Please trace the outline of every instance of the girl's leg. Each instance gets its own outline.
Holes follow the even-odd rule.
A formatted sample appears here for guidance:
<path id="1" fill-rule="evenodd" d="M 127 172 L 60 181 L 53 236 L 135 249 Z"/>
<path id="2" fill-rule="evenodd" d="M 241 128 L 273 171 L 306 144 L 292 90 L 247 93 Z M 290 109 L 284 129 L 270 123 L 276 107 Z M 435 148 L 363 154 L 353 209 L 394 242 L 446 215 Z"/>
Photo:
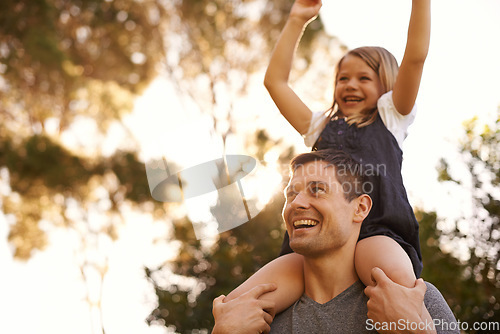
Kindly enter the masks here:
<path id="1" fill-rule="evenodd" d="M 373 285 L 371 277 L 371 272 L 372 268 L 377 267 L 381 268 L 390 279 L 399 284 L 409 288 L 414 287 L 416 279 L 411 261 L 407 254 L 404 250 L 396 241 L 389 237 L 385 236 L 373 236 L 359 241 L 356 246 L 355 255 L 355 267 L 358 275 L 361 280 L 366 286 Z"/>
<path id="2" fill-rule="evenodd" d="M 271 292 L 265 294 L 260 298 L 271 300 L 275 303 L 275 310 L 276 314 L 284 310 L 290 306 L 301 297 L 304 291 L 303 264 L 303 257 L 295 253 L 285 255 L 281 256 L 270 262 L 263 267 L 230 293 L 224 300 L 227 301 L 238 297 L 259 284 L 268 283 L 276 283 L 277 289 Z"/>
<path id="3" fill-rule="evenodd" d="M 385 236 L 373 236 L 359 241 L 356 246 L 355 255 L 355 267 L 358 275 L 362 282 L 367 286 L 374 285 L 371 276 L 371 270 L 375 267 L 382 269 L 389 278 L 396 283 L 412 289 L 416 284 L 416 279 L 411 261 L 407 254 L 404 250 L 396 241 L 389 237 Z M 422 312 L 422 320 L 432 323 L 432 319 L 424 304 Z"/>

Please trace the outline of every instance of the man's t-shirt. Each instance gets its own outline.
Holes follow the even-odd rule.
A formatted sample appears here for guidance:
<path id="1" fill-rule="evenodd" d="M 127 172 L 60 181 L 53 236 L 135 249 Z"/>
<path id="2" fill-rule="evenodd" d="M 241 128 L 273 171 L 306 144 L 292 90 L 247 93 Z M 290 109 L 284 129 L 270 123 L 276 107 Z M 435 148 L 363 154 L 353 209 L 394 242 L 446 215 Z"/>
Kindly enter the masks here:
<path id="1" fill-rule="evenodd" d="M 290 334 L 335 333 L 343 334 L 348 333 L 377 333 L 377 326 L 392 326 L 398 330 L 402 326 L 416 326 L 417 324 L 396 323 L 390 324 L 376 324 L 367 318 L 367 298 L 363 291 L 365 286 L 358 281 L 327 303 L 321 304 L 304 295 L 293 305 L 276 316 L 271 326 L 271 334 Z M 459 333 L 459 330 L 442 330 L 444 329 L 457 328 L 455 318 L 441 294 L 432 284 L 426 282 L 427 286 L 424 302 L 435 324 L 443 324 L 436 327 L 437 333 Z"/>

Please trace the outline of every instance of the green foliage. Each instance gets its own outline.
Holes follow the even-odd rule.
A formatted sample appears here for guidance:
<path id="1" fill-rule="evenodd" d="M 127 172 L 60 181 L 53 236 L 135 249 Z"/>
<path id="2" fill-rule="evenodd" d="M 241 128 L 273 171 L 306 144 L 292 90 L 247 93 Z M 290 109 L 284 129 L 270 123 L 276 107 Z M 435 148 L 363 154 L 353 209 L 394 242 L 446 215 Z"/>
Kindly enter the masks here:
<path id="1" fill-rule="evenodd" d="M 82 118 L 92 120 L 104 138 L 109 125 L 120 120 L 121 116 L 132 110 L 134 96 L 158 74 L 158 66 L 164 57 L 162 19 L 166 11 L 160 1 L 93 0 L 89 1 L 5 0 L 0 3 L 0 116 L 0 167 L 8 178 L 10 193 L 2 198 L 2 210 L 10 219 L 9 240 L 14 247 L 16 259 L 28 259 L 34 249 L 42 249 L 46 242 L 45 231 L 39 225 L 41 220 L 62 226 L 72 226 L 74 221 L 67 212 L 73 200 L 84 213 L 95 200 L 93 192 L 100 187 L 106 188 L 111 204 L 110 216 L 120 213 L 119 206 L 127 200 L 137 204 L 151 200 L 143 163 L 138 160 L 136 152 L 117 151 L 111 157 L 104 157 L 98 152 L 90 155 L 67 148 L 61 136 Z M 49 132 L 45 130 L 49 123 L 57 125 Z"/>
<path id="2" fill-rule="evenodd" d="M 11 118 L 18 123 L 24 120 L 17 117 L 19 113 L 28 116 L 25 126 L 36 124 L 44 128 L 46 120 L 52 117 L 58 118 L 61 132 L 71 124 L 77 114 L 86 114 L 89 108 L 76 108 L 83 94 L 91 97 L 95 90 L 102 89 L 100 83 L 118 85 L 129 94 L 137 93 L 158 74 L 157 66 L 164 56 L 164 50 L 160 17 L 165 13 L 159 1 L 107 1 L 103 0 L 83 1 L 19 1 L 5 0 L 0 5 L 0 74 L 7 84 L 1 86 L 0 111 L 9 124 Z M 86 105 L 98 110 L 102 118 L 115 118 L 131 108 L 124 109 L 120 104 L 110 104 L 98 99 L 86 99 Z M 108 123 L 98 123 L 104 131 Z"/>
<path id="3" fill-rule="evenodd" d="M 163 53 L 160 22 L 155 16 L 164 14 L 162 5 L 155 1 L 139 2 L 122 0 L 116 1 L 95 0 L 91 1 L 18 1 L 7 0 L 2 2 L 0 33 L 2 46 L 6 48 L 4 57 L 0 59 L 7 67 L 5 74 L 14 83 L 26 82 L 22 76 L 24 71 L 29 71 L 36 67 L 39 71 L 33 74 L 43 80 L 51 80 L 51 70 L 55 70 L 61 75 L 58 79 L 74 75 L 66 67 L 65 60 L 75 67 L 79 76 L 107 81 L 115 81 L 133 90 L 141 80 L 150 79 L 157 61 Z M 148 54 L 143 62 L 133 61 L 135 52 L 144 52 Z M 132 80 L 130 74 L 138 74 L 137 80 Z"/>
<path id="4" fill-rule="evenodd" d="M 441 292 L 450 306 L 455 315 L 462 321 L 470 319 L 471 312 L 474 307 L 483 303 L 488 297 L 477 282 L 468 273 L 468 266 L 460 261 L 452 255 L 441 250 L 440 244 L 440 240 L 444 233 L 437 228 L 437 215 L 434 213 L 427 213 L 418 211 L 417 216 L 419 221 L 420 229 L 421 246 L 424 268 L 422 274 L 422 278 L 434 284 Z"/>
<path id="5" fill-rule="evenodd" d="M 443 159 L 438 170 L 442 182 L 453 182 L 469 192 L 474 208 L 472 215 L 463 217 L 455 221 L 455 228 L 446 233 L 446 238 L 454 246 L 465 245 L 469 259 L 465 262 L 460 262 L 448 254 L 443 254 L 439 249 L 440 240 L 444 234 L 435 228 L 436 217 L 425 213 L 421 221 L 422 241 L 429 247 L 424 255 L 424 275 L 436 284 L 451 305 L 458 319 L 469 324 L 471 329 L 474 322 L 491 323 L 500 323 L 500 154 L 498 149 L 500 145 L 500 109 L 496 121 L 490 126 L 479 127 L 477 117 L 464 124 L 464 132 L 459 149 L 461 156 L 468 171 L 466 175 L 454 176 L 447 161 Z M 468 183 L 471 188 L 465 188 Z"/>
<path id="6" fill-rule="evenodd" d="M 109 189 L 112 206 L 110 212 L 119 212 L 119 205 L 125 200 L 130 200 L 136 203 L 150 201 L 149 192 L 144 164 L 137 157 L 135 153 L 118 151 L 112 156 L 106 159 L 91 159 L 76 156 L 65 148 L 48 137 L 41 135 L 35 135 L 22 141 L 15 141 L 7 139 L 0 141 L 0 165 L 5 166 L 9 171 L 11 189 L 14 193 L 22 195 L 22 202 L 8 196 L 4 200 L 3 213 L 14 215 L 17 221 L 9 233 L 9 240 L 16 246 L 15 254 L 17 258 L 25 259 L 29 258 L 33 249 L 42 249 L 46 241 L 44 233 L 38 226 L 40 220 L 47 217 L 47 212 L 53 212 L 64 219 L 65 224 L 69 224 L 72 220 L 67 214 L 66 209 L 69 202 L 59 200 L 60 196 L 69 197 L 84 202 L 96 185 L 103 184 L 103 180 L 108 174 L 116 175 L 121 186 L 114 189 Z"/>
<path id="7" fill-rule="evenodd" d="M 17 192 L 24 194 L 28 193 L 32 184 L 40 184 L 57 192 L 65 192 L 71 189 L 77 189 L 87 183 L 92 174 L 84 165 L 87 161 L 75 156 L 46 136 L 39 135 L 35 135 L 26 139 L 20 146 L 8 141 L 2 143 L 3 146 L 0 155 L 0 163 L 8 168 L 11 172 L 12 189 Z"/>
<path id="8" fill-rule="evenodd" d="M 146 175 L 145 166 L 143 162 L 139 160 L 135 152 L 118 151 L 109 159 L 105 161 L 106 170 L 111 170 L 116 176 L 119 182 L 123 187 L 125 198 L 137 203 L 142 203 L 147 201 L 151 201 L 150 193 Z"/>
<path id="9" fill-rule="evenodd" d="M 466 322 L 471 330 L 474 323 L 497 323 L 500 318 L 498 314 L 500 295 L 498 291 L 498 282 L 500 277 L 491 275 L 491 268 L 484 267 L 484 260 L 473 255 L 469 261 L 463 263 L 449 253 L 442 251 L 439 240 L 445 234 L 437 228 L 437 217 L 435 213 L 427 213 L 418 211 L 417 215 L 420 225 L 420 232 L 422 252 L 424 267 L 421 277 L 434 284 L 441 292 L 455 315 L 460 322 Z M 491 333 L 488 331 L 471 331 L 467 333 Z M 478 266 L 483 269 L 477 270 Z"/>

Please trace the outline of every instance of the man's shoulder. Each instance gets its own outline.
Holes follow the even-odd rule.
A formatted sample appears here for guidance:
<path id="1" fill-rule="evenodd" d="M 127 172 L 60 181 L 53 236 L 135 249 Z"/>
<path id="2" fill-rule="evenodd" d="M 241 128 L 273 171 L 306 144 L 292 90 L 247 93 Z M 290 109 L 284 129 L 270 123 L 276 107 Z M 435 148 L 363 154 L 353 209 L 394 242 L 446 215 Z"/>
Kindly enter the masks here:
<path id="1" fill-rule="evenodd" d="M 427 290 L 425 294 L 424 301 L 425 304 L 428 309 L 431 307 L 439 308 L 440 309 L 445 308 L 449 309 L 449 308 L 444 298 L 439 290 L 431 283 L 426 281 L 425 283 L 427 287 Z"/>
<path id="2" fill-rule="evenodd" d="M 439 290 L 431 283 L 425 282 L 427 286 L 427 290 L 424 299 L 424 303 L 436 326 L 437 333 L 459 333 L 456 319 L 453 313 L 449 307 L 446 301 Z"/>
<path id="3" fill-rule="evenodd" d="M 427 290 L 425 294 L 425 301 L 427 304 L 427 300 L 432 301 L 440 300 L 441 298 L 444 302 L 444 298 L 439 290 L 431 283 L 427 281 L 425 281 L 426 287 L 427 285 Z"/>
<path id="4" fill-rule="evenodd" d="M 271 324 L 271 333 L 274 334 L 278 334 L 282 333 L 285 334 L 292 333 L 293 311 L 294 307 L 298 301 L 280 313 L 276 315 L 272 323 Z"/>

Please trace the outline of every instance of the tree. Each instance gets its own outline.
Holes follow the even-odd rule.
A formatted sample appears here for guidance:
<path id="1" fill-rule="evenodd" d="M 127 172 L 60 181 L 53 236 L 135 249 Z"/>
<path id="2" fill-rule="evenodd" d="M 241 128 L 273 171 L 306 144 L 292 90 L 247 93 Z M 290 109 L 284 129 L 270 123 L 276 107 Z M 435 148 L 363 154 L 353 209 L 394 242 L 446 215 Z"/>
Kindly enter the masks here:
<path id="1" fill-rule="evenodd" d="M 159 18 L 165 11 L 158 1 L 133 2 L 96 0 L 92 1 L 17 1 L 5 0 L 1 5 L 0 45 L 2 51 L 0 55 L 0 72 L 4 81 L 0 110 L 8 123 L 25 121 L 27 126 L 44 129 L 49 118 L 58 118 L 58 132 L 64 131 L 78 115 L 93 115 L 101 126 L 109 125 L 109 121 L 130 110 L 130 98 L 122 99 L 128 94 L 140 91 L 157 73 L 157 64 L 163 58 L 164 50 Z M 112 96 L 120 90 L 123 95 L 121 101 Z"/>
<path id="2" fill-rule="evenodd" d="M 48 241 L 47 232 L 56 227 L 71 229 L 79 236 L 73 250 L 84 281 L 96 273 L 100 280 L 100 289 L 107 270 L 108 255 L 102 248 L 117 238 L 117 229 L 123 220 L 121 209 L 124 205 L 139 205 L 150 200 L 143 162 L 139 161 L 134 144 L 120 147 L 111 154 L 104 155 L 100 143 L 92 145 L 88 139 L 105 140 L 110 124 L 121 123 L 121 117 L 132 110 L 134 97 L 157 75 L 158 64 L 165 57 L 160 18 L 165 11 L 160 1 L 44 1 L 17 1 L 5 0 L 0 5 L 0 129 L 0 166 L 2 184 L 8 188 L 1 195 L 1 208 L 10 225 L 8 239 L 14 249 L 14 257 L 19 260 L 28 260 L 34 251 L 43 249 Z M 94 126 L 95 130 L 83 138 L 84 144 L 68 146 L 66 141 L 83 121 Z M 100 295 L 88 289 L 87 298 L 91 309 L 100 311 Z M 94 318 L 94 330 L 103 332 L 102 319 Z"/>
<path id="3" fill-rule="evenodd" d="M 157 64 L 164 54 L 158 19 L 154 20 L 154 12 L 159 15 L 165 10 L 158 2 L 150 1 L 141 3 L 124 1 L 77 1 L 3 1 L 0 7 L 0 73 L 2 78 L 0 108 L 3 120 L 0 126 L 0 165 L 7 169 L 12 192 L 20 196 L 18 201 L 7 198 L 2 211 L 15 216 L 15 222 L 8 239 L 16 246 L 16 258 L 27 259 L 33 249 L 43 249 L 45 236 L 38 223 L 43 219 L 55 221 L 55 216 L 63 217 L 61 223 L 66 224 L 72 220 L 66 215 L 66 203 L 62 198 L 71 198 L 83 202 L 92 189 L 90 180 L 98 182 L 108 174 L 118 178 L 126 188 L 120 188 L 117 183 L 110 196 L 116 214 L 118 192 L 135 201 L 148 189 L 143 179 L 124 178 L 118 175 L 123 163 L 131 163 L 136 166 L 141 164 L 134 156 L 135 152 L 119 152 L 105 162 L 99 149 L 91 155 L 69 149 L 63 143 L 61 137 L 78 121 L 89 118 L 99 128 L 103 139 L 109 125 L 131 110 L 134 95 L 154 77 Z M 148 200 L 143 195 L 141 201 Z"/>
<path id="4" fill-rule="evenodd" d="M 491 126 L 486 125 L 481 130 L 477 118 L 467 121 L 464 126 L 464 133 L 459 145 L 459 152 L 467 171 L 466 175 L 457 173 L 446 159 L 442 159 L 439 168 L 439 181 L 453 185 L 456 190 L 462 189 L 467 191 L 470 195 L 473 206 L 472 214 L 465 214 L 454 222 L 454 227 L 445 231 L 436 230 L 436 214 L 421 214 L 421 240 L 423 245 L 424 269 L 423 276 L 436 284 L 450 304 L 458 319 L 468 324 L 470 333 L 490 333 L 493 329 L 492 325 L 500 322 L 500 197 L 500 156 L 498 148 L 500 144 L 500 108 L 495 121 Z M 468 260 L 458 260 L 455 254 L 446 254 L 440 251 L 439 247 L 444 241 L 456 249 L 466 247 Z M 483 330 L 472 330 L 474 322 L 482 323 Z"/>

